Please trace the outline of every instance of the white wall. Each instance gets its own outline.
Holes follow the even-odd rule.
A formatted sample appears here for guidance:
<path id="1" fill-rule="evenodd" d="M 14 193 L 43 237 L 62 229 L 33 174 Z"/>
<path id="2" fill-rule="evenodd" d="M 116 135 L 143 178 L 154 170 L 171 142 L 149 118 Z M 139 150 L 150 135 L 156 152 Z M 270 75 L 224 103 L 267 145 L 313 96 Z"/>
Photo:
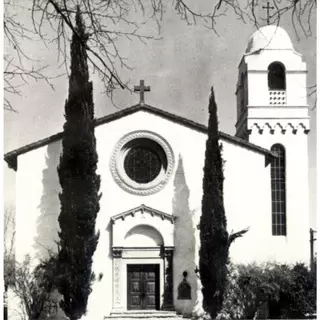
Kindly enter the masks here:
<path id="1" fill-rule="evenodd" d="M 192 234 L 199 222 L 201 209 L 203 171 L 206 135 L 148 113 L 141 111 L 96 128 L 97 146 L 99 157 L 98 172 L 101 176 L 101 187 L 102 197 L 100 201 L 101 208 L 95 224 L 100 231 L 100 238 L 94 257 L 93 269 L 97 276 L 103 274 L 101 281 L 95 281 L 88 305 L 88 319 L 98 319 L 109 314 L 112 306 L 112 260 L 111 247 L 112 243 L 110 217 L 143 204 L 177 217 L 174 239 L 177 250 L 174 257 L 174 296 L 176 309 L 190 314 L 195 300 L 196 284 L 194 269 L 197 265 L 195 248 L 199 245 L 199 239 L 192 240 Z M 265 156 L 225 141 L 223 145 L 223 157 L 226 161 L 224 190 L 228 229 L 238 231 L 246 227 L 251 228 L 243 238 L 238 239 L 231 247 L 231 258 L 236 262 L 263 261 L 273 259 L 280 261 L 304 260 L 307 256 L 305 250 L 309 244 L 299 226 L 306 226 L 307 211 L 306 207 L 307 189 L 301 190 L 295 180 L 299 178 L 306 187 L 304 172 L 298 173 L 293 178 L 288 177 L 288 237 L 271 237 L 271 209 L 270 166 L 265 167 Z M 60 188 L 57 176 L 53 175 L 59 162 L 59 155 L 61 151 L 61 142 L 57 142 L 47 147 L 43 147 L 19 156 L 17 178 L 17 256 L 20 260 L 25 254 L 30 253 L 35 256 L 39 249 L 34 243 L 34 237 L 37 233 L 37 218 L 43 216 L 42 223 L 51 221 L 48 217 L 58 218 L 60 208 L 58 198 Z M 146 196 L 139 196 L 127 193 L 114 182 L 109 167 L 111 154 L 117 142 L 127 133 L 136 130 L 150 130 L 160 135 L 169 142 L 174 152 L 175 164 L 173 173 L 167 185 L 158 193 Z M 192 301 L 176 300 L 177 286 L 181 280 L 183 271 L 187 271 L 189 275 L 188 280 L 192 287 Z M 296 165 L 308 167 L 304 156 L 288 161 L 288 172 L 292 172 Z M 303 137 L 298 135 L 287 142 L 295 146 Z M 50 234 L 55 235 L 58 228 L 57 224 L 50 229 Z M 190 246 L 190 238 L 196 245 Z M 46 162 L 48 152 L 51 160 Z M 292 153 L 288 147 L 288 158 Z M 46 216 L 43 211 L 53 213 Z M 265 147 L 270 147 L 266 140 Z M 304 217 L 300 211 L 305 211 Z"/>
<path id="2" fill-rule="evenodd" d="M 299 127 L 296 134 L 292 134 L 292 129 L 282 133 L 281 128 L 277 125 L 275 131 L 272 135 L 267 129 L 261 134 L 254 130 L 250 136 L 251 143 L 258 143 L 264 148 L 271 149 L 272 145 L 276 143 L 282 144 L 285 148 L 286 154 L 286 202 L 287 224 L 287 237 L 274 237 L 274 239 L 279 241 L 277 249 L 279 258 L 283 261 L 288 261 L 295 262 L 297 259 L 308 264 L 310 258 L 309 251 L 309 204 L 308 171 L 308 150 L 307 135 L 302 127 Z"/>
<path id="3" fill-rule="evenodd" d="M 43 147 L 22 155 L 18 157 L 18 168 L 16 176 L 16 213 L 17 217 L 16 224 L 16 237 L 17 241 L 16 256 L 19 261 L 22 261 L 25 254 L 28 253 L 31 257 L 46 258 L 48 250 L 57 250 L 53 240 L 57 240 L 58 223 L 57 218 L 60 212 L 60 204 L 58 196 L 61 189 L 58 179 L 57 169 L 61 148 L 61 142 L 57 141 L 47 146 Z"/>

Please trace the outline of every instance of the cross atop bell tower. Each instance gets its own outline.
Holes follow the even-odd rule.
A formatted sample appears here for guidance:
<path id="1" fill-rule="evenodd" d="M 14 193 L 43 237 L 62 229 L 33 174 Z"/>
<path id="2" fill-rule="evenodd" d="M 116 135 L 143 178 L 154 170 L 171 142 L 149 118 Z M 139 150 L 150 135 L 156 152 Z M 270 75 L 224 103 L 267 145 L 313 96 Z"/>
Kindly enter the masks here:
<path id="1" fill-rule="evenodd" d="M 272 6 L 270 6 L 269 0 L 267 3 L 267 6 L 263 6 L 262 9 L 266 9 L 267 11 L 267 25 L 271 24 L 270 23 L 270 16 L 271 18 L 270 13 L 270 8 L 271 10 L 275 8 Z"/>
<path id="2" fill-rule="evenodd" d="M 134 92 L 140 92 L 140 100 L 139 104 L 142 105 L 146 104 L 145 103 L 144 98 L 144 93 L 146 92 L 150 92 L 151 90 L 150 86 L 145 86 L 144 84 L 144 80 L 140 80 L 140 85 L 138 86 L 134 86 Z"/>

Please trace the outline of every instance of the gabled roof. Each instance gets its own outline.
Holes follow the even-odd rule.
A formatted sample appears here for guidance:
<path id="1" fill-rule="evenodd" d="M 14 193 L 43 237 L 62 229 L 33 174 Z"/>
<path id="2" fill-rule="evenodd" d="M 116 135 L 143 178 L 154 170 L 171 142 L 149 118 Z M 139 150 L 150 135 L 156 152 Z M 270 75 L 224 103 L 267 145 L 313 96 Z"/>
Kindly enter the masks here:
<path id="1" fill-rule="evenodd" d="M 125 218 L 129 216 L 133 216 L 134 217 L 137 212 L 141 212 L 143 214 L 149 214 L 153 216 L 157 216 L 161 218 L 163 220 L 168 220 L 172 223 L 174 222 L 175 218 L 175 216 L 165 213 L 142 204 L 141 206 L 135 208 L 116 215 L 112 217 L 111 216 L 111 220 L 114 224 L 116 220 L 120 219 L 125 220 Z"/>
<path id="2" fill-rule="evenodd" d="M 148 112 L 187 127 L 194 130 L 207 134 L 207 128 L 206 126 L 188 119 L 148 105 L 142 105 L 138 104 L 128 108 L 124 109 L 115 113 L 99 118 L 95 120 L 95 126 L 99 126 L 111 122 L 140 111 Z M 63 132 L 60 132 L 44 139 L 35 142 L 9 152 L 4 155 L 4 159 L 10 168 L 17 169 L 17 157 L 20 155 L 36 149 L 63 138 Z M 275 157 L 276 154 L 268 150 L 253 144 L 237 137 L 227 134 L 223 132 L 219 132 L 221 139 L 235 144 L 270 157 Z"/>

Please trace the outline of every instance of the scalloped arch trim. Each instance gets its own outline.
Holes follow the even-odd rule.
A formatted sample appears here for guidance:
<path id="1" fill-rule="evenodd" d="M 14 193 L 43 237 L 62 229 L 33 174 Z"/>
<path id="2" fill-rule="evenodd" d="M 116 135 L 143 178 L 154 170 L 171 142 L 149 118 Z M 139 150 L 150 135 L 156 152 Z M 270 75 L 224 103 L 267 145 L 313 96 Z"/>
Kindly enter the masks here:
<path id="1" fill-rule="evenodd" d="M 261 134 L 265 133 L 269 133 L 274 134 L 275 131 L 279 131 L 280 130 L 282 134 L 288 133 L 292 132 L 291 133 L 295 134 L 299 131 L 301 131 L 306 134 L 311 130 L 302 122 L 297 123 L 289 122 L 285 124 L 282 124 L 278 122 L 272 122 L 274 123 L 267 122 L 263 123 L 259 122 L 260 123 L 253 123 L 250 128 L 248 128 L 249 133 L 255 132 L 259 132 Z"/>

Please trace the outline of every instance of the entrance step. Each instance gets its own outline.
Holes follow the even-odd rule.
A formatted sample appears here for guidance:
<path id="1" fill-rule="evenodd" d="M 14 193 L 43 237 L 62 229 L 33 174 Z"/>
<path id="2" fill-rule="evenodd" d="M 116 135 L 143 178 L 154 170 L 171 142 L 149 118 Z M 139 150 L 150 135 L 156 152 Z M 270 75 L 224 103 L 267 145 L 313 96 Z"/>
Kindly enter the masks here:
<path id="1" fill-rule="evenodd" d="M 138 311 L 131 311 L 117 312 L 113 312 L 109 315 L 111 316 L 106 316 L 105 319 L 128 319 L 133 320 L 137 319 L 152 320 L 158 319 L 165 320 L 172 320 L 176 319 L 178 320 L 182 320 L 182 316 L 178 315 L 176 312 L 172 311 L 160 311 L 140 310 Z"/>

